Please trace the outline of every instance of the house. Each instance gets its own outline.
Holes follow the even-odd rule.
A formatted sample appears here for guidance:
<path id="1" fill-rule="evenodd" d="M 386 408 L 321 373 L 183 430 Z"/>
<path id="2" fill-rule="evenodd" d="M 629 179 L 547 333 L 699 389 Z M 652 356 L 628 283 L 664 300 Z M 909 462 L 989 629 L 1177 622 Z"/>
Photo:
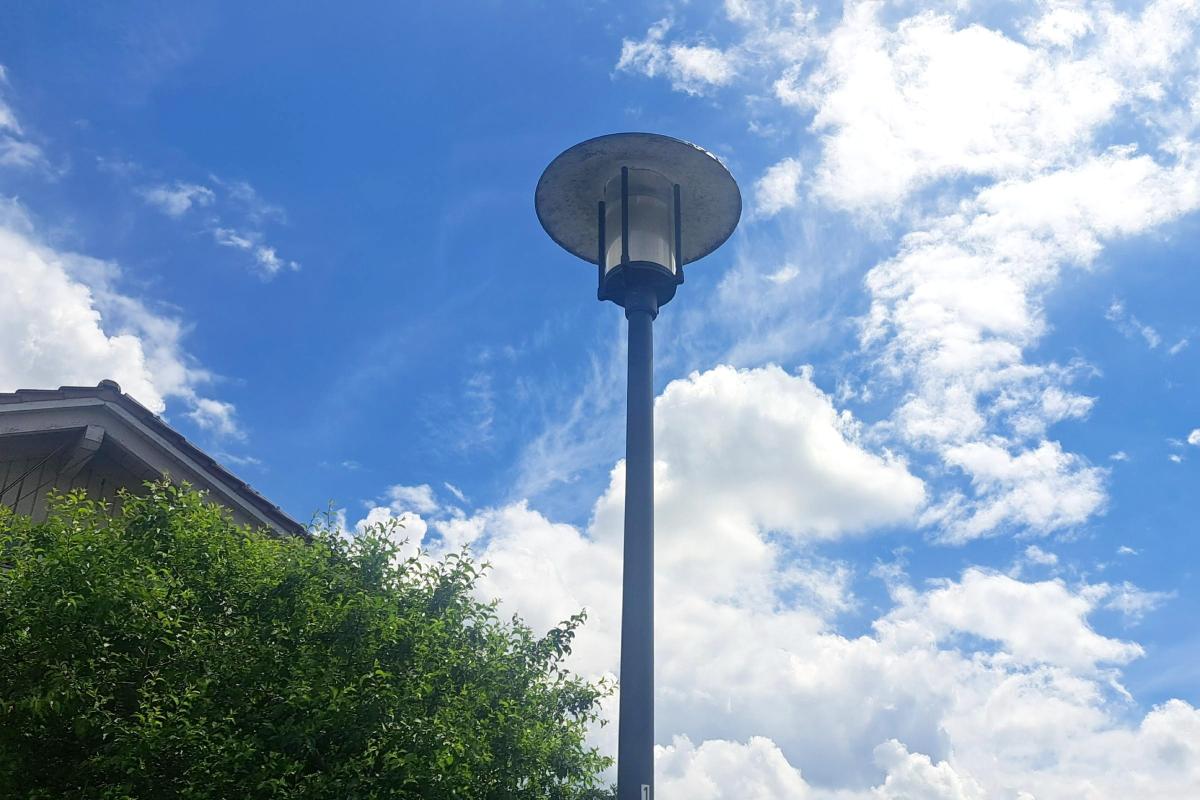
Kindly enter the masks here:
<path id="1" fill-rule="evenodd" d="M 186 482 L 208 494 L 209 499 L 228 508 L 236 522 L 274 529 L 278 534 L 307 536 L 305 528 L 124 392 L 114 380 L 104 380 L 94 387 L 67 386 L 48 390 L 23 390 L 0 394 L 0 503 L 35 519 L 45 518 L 47 494 L 54 488 L 63 491 L 83 488 L 92 498 L 119 505 L 118 490 L 141 491 L 144 481 L 166 477 L 176 482 Z"/>

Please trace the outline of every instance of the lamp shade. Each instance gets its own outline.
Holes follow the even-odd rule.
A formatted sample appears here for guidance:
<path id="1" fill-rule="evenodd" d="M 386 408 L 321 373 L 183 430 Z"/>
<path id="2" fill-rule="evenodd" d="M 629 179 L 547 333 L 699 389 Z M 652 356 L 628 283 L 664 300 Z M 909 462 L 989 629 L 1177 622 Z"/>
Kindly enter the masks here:
<path id="1" fill-rule="evenodd" d="M 622 215 L 627 214 L 628 260 L 656 263 L 675 274 L 682 266 L 710 254 L 732 234 L 741 216 L 741 197 L 736 182 L 722 163 L 712 154 L 688 142 L 654 133 L 619 133 L 594 138 L 571 147 L 555 158 L 542 174 L 535 192 L 535 207 L 542 226 L 555 242 L 581 259 L 610 270 L 620 261 Z M 623 173 L 628 184 L 629 208 L 623 209 L 619 191 Z M 598 224 L 597 206 L 604 202 L 604 224 Z M 674 218 L 677 214 L 680 235 L 676 237 Z M 601 227 L 604 231 L 604 248 L 600 243 Z"/>

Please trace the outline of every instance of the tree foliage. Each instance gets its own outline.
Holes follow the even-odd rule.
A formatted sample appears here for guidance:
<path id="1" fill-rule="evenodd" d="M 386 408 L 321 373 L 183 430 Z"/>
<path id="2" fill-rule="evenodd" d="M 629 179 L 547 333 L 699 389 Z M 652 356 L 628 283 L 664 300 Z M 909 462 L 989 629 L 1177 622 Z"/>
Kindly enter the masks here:
<path id="1" fill-rule="evenodd" d="M 481 569 L 463 553 L 437 561 L 400 557 L 388 532 L 376 529 L 350 541 L 321 529 L 308 544 L 233 525 L 227 514 L 188 489 L 156 482 L 143 497 L 127 496 L 118 515 L 77 493 L 58 497 L 46 523 L 0 512 L 0 798 L 289 798 L 400 798 L 579 800 L 603 795 L 596 778 L 608 764 L 583 738 L 607 687 L 582 681 L 562 668 L 582 613 L 539 637 L 517 620 L 503 621 L 473 593 Z"/>

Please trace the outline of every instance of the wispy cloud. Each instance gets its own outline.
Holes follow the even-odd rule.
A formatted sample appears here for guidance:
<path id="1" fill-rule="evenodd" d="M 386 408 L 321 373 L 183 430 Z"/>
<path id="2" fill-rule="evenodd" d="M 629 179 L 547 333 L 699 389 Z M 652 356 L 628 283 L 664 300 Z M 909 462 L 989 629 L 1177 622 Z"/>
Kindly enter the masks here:
<path id="1" fill-rule="evenodd" d="M 666 37 L 671 27 L 671 20 L 663 19 L 651 26 L 642 40 L 624 39 L 616 70 L 637 72 L 650 77 L 666 75 L 677 89 L 696 95 L 730 84 L 736 75 L 736 57 L 725 51 L 703 44 L 667 43 Z"/>
<path id="2" fill-rule="evenodd" d="M 213 191 L 205 186 L 182 182 L 144 187 L 139 191 L 146 202 L 169 216 L 177 218 L 181 217 L 194 207 L 204 207 L 211 206 L 216 198 Z"/>
<path id="3" fill-rule="evenodd" d="M 1141 337 L 1149 349 L 1155 349 L 1161 344 L 1162 338 L 1154 328 L 1141 322 L 1138 318 L 1127 311 L 1122 300 L 1113 299 L 1105 313 L 1105 318 L 1114 324 L 1121 333 L 1128 338 Z M 1174 355 L 1178 352 L 1177 348 L 1182 349 L 1178 344 L 1170 349 L 1170 354 Z"/>
<path id="4" fill-rule="evenodd" d="M 46 161 L 43 149 L 28 138 L 16 114 L 6 99 L 10 89 L 7 71 L 4 66 L 0 64 L 0 167 L 28 168 L 45 165 Z"/>
<path id="5" fill-rule="evenodd" d="M 797 205 L 800 201 L 800 188 L 803 171 L 801 162 L 794 158 L 785 158 L 768 169 L 755 183 L 755 212 L 766 217 L 773 216 L 783 210 Z"/>
<path id="6" fill-rule="evenodd" d="M 272 278 L 282 271 L 295 271 L 300 269 L 300 265 L 295 261 L 287 260 L 280 257 L 275 248 L 264 243 L 262 234 L 256 231 L 239 231 L 231 228 L 215 227 L 211 230 L 215 241 L 220 245 L 248 252 L 252 255 L 259 272 L 266 279 Z"/>
<path id="7" fill-rule="evenodd" d="M 225 181 L 210 175 L 211 185 L 178 181 L 141 187 L 138 192 L 148 204 L 174 219 L 182 219 L 193 213 L 204 211 L 203 221 L 216 244 L 244 252 L 251 256 L 255 271 L 265 280 L 270 280 L 282 272 L 300 270 L 300 263 L 281 256 L 276 247 L 268 242 L 264 230 L 265 224 L 286 222 L 286 215 L 282 209 L 264 201 L 253 187 L 246 181 Z"/>
<path id="8" fill-rule="evenodd" d="M 248 455 L 238 455 L 222 451 L 216 454 L 218 460 L 241 467 L 260 467 L 264 464 L 259 458 Z"/>

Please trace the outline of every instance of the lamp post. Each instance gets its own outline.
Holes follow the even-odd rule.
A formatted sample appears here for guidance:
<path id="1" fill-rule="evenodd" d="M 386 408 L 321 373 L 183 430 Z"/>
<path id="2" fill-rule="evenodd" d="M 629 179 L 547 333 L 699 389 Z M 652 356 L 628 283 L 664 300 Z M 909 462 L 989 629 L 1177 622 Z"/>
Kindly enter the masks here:
<path id="1" fill-rule="evenodd" d="M 598 298 L 623 306 L 628 323 L 628 372 L 626 464 L 618 746 L 618 800 L 653 800 L 653 398 L 652 323 L 661 307 L 672 299 L 684 278 L 683 266 L 708 255 L 728 239 L 741 217 L 741 192 L 730 173 L 712 154 L 687 142 L 651 133 L 620 133 L 595 138 L 573 146 L 554 159 L 541 176 L 534 195 L 538 219 L 551 238 L 570 253 L 598 266 Z"/>

